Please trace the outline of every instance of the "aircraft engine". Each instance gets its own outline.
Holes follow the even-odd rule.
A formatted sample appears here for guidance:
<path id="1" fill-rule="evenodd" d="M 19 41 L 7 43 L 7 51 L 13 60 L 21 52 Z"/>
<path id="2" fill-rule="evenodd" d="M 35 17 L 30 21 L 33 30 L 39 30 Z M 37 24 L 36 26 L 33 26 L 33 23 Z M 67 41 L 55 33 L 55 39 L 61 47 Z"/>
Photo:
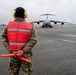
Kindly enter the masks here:
<path id="1" fill-rule="evenodd" d="M 40 22 L 37 22 L 37 24 L 40 24 Z"/>
<path id="2" fill-rule="evenodd" d="M 57 24 L 57 22 L 54 22 L 54 24 Z"/>

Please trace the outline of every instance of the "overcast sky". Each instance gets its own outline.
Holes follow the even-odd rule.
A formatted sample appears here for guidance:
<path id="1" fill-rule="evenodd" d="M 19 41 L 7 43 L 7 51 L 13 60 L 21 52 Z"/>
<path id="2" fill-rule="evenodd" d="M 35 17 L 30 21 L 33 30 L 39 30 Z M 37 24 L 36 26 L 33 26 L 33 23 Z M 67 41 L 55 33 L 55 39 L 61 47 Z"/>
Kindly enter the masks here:
<path id="1" fill-rule="evenodd" d="M 18 7 L 22 7 L 25 8 L 28 13 L 28 18 L 25 20 L 30 21 L 43 20 L 47 18 L 44 16 L 39 16 L 42 14 L 46 13 L 55 14 L 55 16 L 49 16 L 49 20 L 50 19 L 61 21 L 67 21 L 71 22 L 76 23 L 76 0 L 0 0 L 0 24 L 5 23 L 3 24 L 8 23 L 9 20 L 13 20 L 14 18 L 12 16 L 13 10 Z"/>

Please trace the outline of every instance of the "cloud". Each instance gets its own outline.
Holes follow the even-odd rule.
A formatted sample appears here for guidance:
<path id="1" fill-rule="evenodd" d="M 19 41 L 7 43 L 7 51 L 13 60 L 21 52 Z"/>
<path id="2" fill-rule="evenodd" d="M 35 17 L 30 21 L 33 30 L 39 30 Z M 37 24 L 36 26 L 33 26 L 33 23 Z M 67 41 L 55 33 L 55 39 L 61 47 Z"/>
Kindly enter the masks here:
<path id="1" fill-rule="evenodd" d="M 41 17 L 40 14 L 49 13 L 57 15 L 53 17 L 52 16 L 48 18 L 51 19 L 59 20 L 66 21 L 71 21 L 76 22 L 75 19 L 76 21 L 76 16 L 75 18 L 76 14 L 76 8 L 75 10 L 76 4 L 76 0 L 0 0 L 0 8 L 1 6 L 0 11 L 0 23 L 8 23 L 9 20 L 13 20 L 12 14 L 14 9 L 15 9 L 15 8 L 20 6 L 25 8 L 29 15 L 29 18 L 28 16 L 27 21 L 31 21 L 36 20 L 45 19 L 45 17 Z"/>

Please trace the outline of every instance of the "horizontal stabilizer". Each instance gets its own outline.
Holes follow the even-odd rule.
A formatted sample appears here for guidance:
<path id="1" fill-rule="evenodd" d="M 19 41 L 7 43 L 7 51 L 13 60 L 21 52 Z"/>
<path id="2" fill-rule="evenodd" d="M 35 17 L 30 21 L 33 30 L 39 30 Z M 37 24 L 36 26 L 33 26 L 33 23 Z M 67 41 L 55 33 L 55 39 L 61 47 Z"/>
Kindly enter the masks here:
<path id="1" fill-rule="evenodd" d="M 48 14 L 43 14 L 39 16 L 47 16 L 45 15 L 56 16 L 54 14 L 50 14 L 46 13 Z"/>

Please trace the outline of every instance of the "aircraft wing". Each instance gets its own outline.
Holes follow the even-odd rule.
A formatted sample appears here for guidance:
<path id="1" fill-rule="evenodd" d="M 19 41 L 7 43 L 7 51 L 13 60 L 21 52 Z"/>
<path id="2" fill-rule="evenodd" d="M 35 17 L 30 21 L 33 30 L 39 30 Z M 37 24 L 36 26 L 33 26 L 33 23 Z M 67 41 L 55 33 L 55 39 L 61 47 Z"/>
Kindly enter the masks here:
<path id="1" fill-rule="evenodd" d="M 59 23 L 64 24 L 64 23 L 68 23 L 70 22 L 58 21 L 54 20 L 50 20 L 50 22 L 53 22 L 55 24 Z"/>
<path id="2" fill-rule="evenodd" d="M 52 20 L 48 20 L 47 21 L 52 22 L 55 24 L 60 23 L 62 26 L 64 23 L 68 23 L 69 22 L 60 21 Z M 42 22 L 46 21 L 46 20 L 42 20 L 38 21 L 33 21 L 30 23 L 35 23 L 40 24 Z"/>
<path id="3" fill-rule="evenodd" d="M 42 20 L 38 21 L 33 21 L 30 23 L 35 23 L 42 22 L 44 21 Z"/>
<path id="4" fill-rule="evenodd" d="M 30 23 L 35 23 L 39 24 L 44 21 L 42 20 L 38 21 L 33 21 Z"/>

